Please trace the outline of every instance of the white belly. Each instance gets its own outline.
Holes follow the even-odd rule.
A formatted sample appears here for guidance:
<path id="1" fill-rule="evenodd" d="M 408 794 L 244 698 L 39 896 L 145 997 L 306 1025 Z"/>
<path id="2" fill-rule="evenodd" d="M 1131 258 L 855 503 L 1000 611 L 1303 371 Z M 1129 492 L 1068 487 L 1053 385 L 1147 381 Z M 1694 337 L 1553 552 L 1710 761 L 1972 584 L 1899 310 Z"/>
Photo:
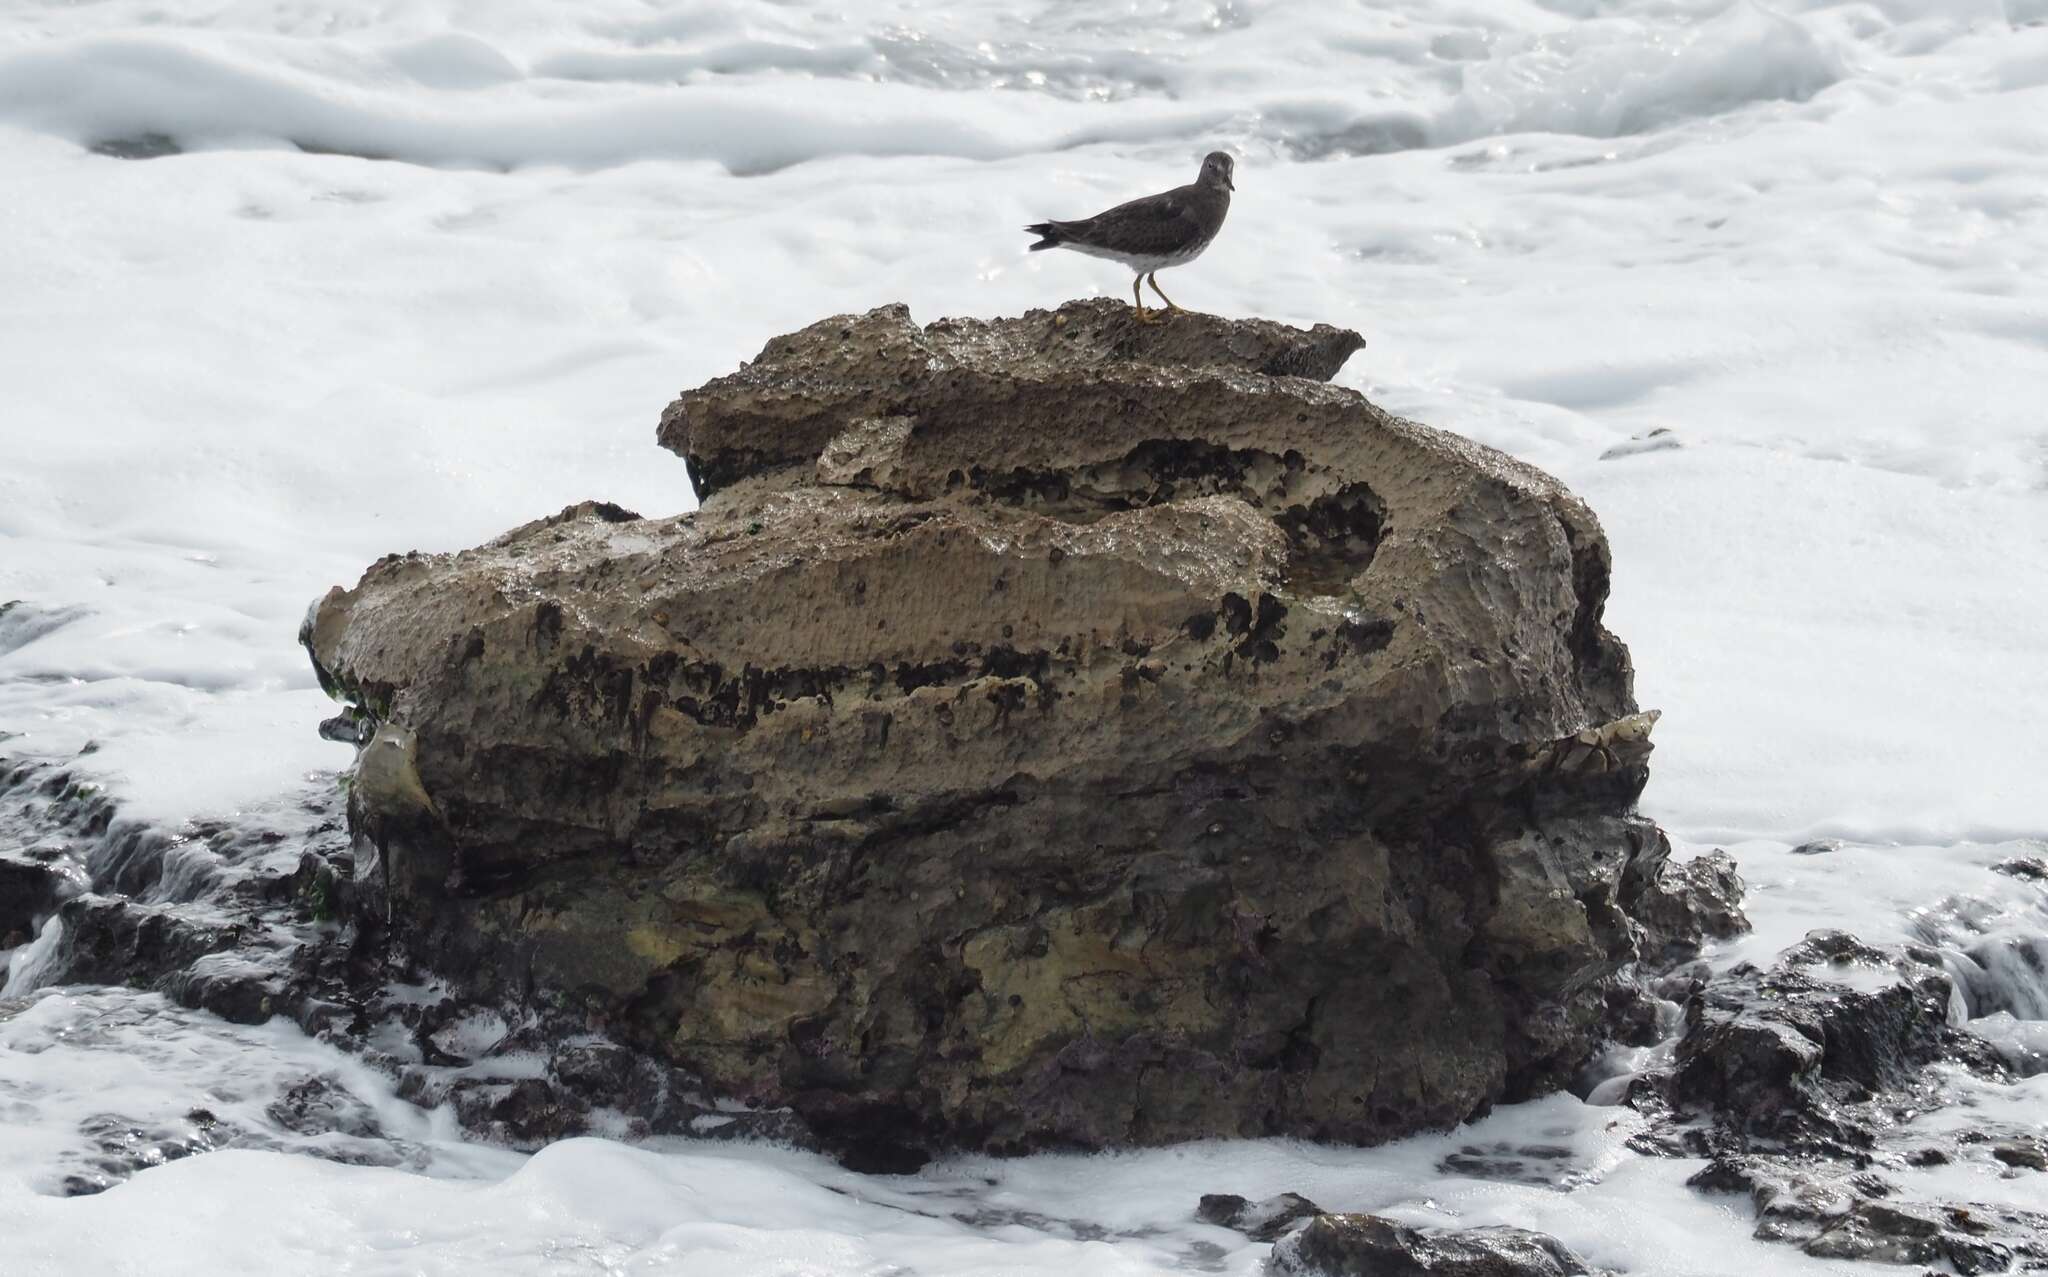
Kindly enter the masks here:
<path id="1" fill-rule="evenodd" d="M 1203 241 L 1178 254 L 1164 255 L 1138 255 L 1124 253 L 1101 247 L 1066 241 L 1058 246 L 1091 256 L 1114 261 L 1125 265 L 1140 275 L 1194 261 L 1205 251 L 1208 241 Z"/>

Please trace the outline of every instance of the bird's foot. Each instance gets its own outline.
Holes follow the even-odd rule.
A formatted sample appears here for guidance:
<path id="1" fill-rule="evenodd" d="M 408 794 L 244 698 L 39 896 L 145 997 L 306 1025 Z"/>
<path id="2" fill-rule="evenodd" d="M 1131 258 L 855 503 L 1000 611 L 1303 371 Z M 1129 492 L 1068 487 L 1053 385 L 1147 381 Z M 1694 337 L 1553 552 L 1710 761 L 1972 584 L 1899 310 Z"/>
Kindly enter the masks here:
<path id="1" fill-rule="evenodd" d="M 1137 323 L 1150 325 L 1162 322 L 1161 312 L 1142 308 L 1134 308 L 1134 318 Z"/>

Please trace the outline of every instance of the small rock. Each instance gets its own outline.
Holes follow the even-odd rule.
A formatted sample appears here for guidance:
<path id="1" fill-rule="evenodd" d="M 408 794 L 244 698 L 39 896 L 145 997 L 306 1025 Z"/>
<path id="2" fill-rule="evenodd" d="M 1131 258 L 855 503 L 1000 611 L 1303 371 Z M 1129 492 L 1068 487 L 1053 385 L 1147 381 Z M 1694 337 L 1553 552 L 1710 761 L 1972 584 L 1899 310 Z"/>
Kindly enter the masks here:
<path id="1" fill-rule="evenodd" d="M 1696 958 L 1705 940 L 1731 938 L 1748 932 L 1751 925 L 1739 906 L 1745 889 L 1732 858 L 1724 850 L 1717 849 L 1682 863 L 1666 861 L 1644 886 L 1630 909 L 1645 926 L 1644 959 L 1653 963 L 1689 962 Z"/>
<path id="2" fill-rule="evenodd" d="M 1325 1214 L 1277 1242 L 1269 1261 L 1268 1272 L 1306 1277 L 1578 1277 L 1593 1271 L 1563 1244 L 1545 1234 L 1509 1227 L 1424 1232 L 1377 1216 L 1358 1214 Z"/>
<path id="3" fill-rule="evenodd" d="M 1599 460 L 1609 460 L 1654 452 L 1679 449 L 1683 445 L 1678 436 L 1667 427 L 1659 427 L 1608 448 L 1601 453 Z"/>
<path id="4" fill-rule="evenodd" d="M 586 1131 L 585 1108 L 539 1079 L 529 1078 L 506 1082 L 480 1079 L 462 1079 L 450 1086 L 450 1096 L 461 1124 L 516 1148 L 532 1149 Z"/>
<path id="5" fill-rule="evenodd" d="M 1316 1204 L 1301 1195 L 1289 1192 L 1253 1204 L 1241 1196 L 1230 1194 L 1214 1194 L 1202 1196 L 1196 1216 L 1205 1222 L 1236 1230 L 1259 1242 L 1275 1241 L 1301 1220 L 1313 1218 L 1324 1213 Z"/>
<path id="6" fill-rule="evenodd" d="M 2048 858 L 2036 856 L 2010 858 L 1992 867 L 1994 871 L 2014 878 L 2037 882 L 2048 881 Z"/>
<path id="7" fill-rule="evenodd" d="M 1814 855 L 1829 854 L 1841 851 L 1845 845 L 1841 839 L 1826 838 L 1809 841 L 1792 848 L 1790 853 L 1797 855 Z"/>
<path id="8" fill-rule="evenodd" d="M 1681 1004 L 1705 986 L 1712 976 L 1711 965 L 1703 960 L 1694 960 L 1672 970 L 1650 982 L 1648 990 L 1660 999 Z"/>
<path id="9" fill-rule="evenodd" d="M 2007 1139 L 1996 1142 L 1990 1149 L 1992 1157 L 2009 1167 L 2039 1171 L 2048 1171 L 2048 1147 L 2038 1140 L 2020 1139 Z"/>
<path id="10" fill-rule="evenodd" d="M 631 1111 L 644 1107 L 656 1089 L 654 1079 L 642 1075 L 638 1057 L 628 1049 L 614 1044 L 601 1042 L 560 1047 L 551 1057 L 550 1068 L 556 1082 L 567 1091 L 592 1105 Z"/>
<path id="11" fill-rule="evenodd" d="M 264 1111 L 270 1121 L 287 1131 L 309 1135 L 336 1133 L 350 1137 L 373 1140 L 383 1139 L 385 1135 L 373 1110 L 349 1091 L 336 1075 L 307 1075 L 287 1088 Z"/>
<path id="12" fill-rule="evenodd" d="M 43 916 L 54 909 L 61 880 L 55 868 L 47 864 L 0 857 L 0 947 L 12 947 L 33 937 Z"/>
<path id="13" fill-rule="evenodd" d="M 1872 1134 L 1845 1124 L 1841 1106 L 1908 1083 L 1915 1071 L 1950 1051 L 1946 1015 L 1952 989 L 1948 975 L 1916 952 L 1879 950 L 1841 932 L 1817 931 L 1786 953 L 1769 973 L 1743 963 L 1718 977 L 1687 1004 L 1687 1030 L 1676 1051 L 1676 1100 L 1717 1107 L 1725 1124 L 1745 1132 L 1832 1148 L 1869 1144 Z M 1875 992 L 1861 992 L 1816 977 L 1805 969 L 1816 963 L 1886 964 L 1898 982 Z"/>
<path id="14" fill-rule="evenodd" d="M 1687 1180 L 1687 1185 L 1703 1191 L 1747 1193 L 1759 1219 L 1753 1235 L 1762 1240 L 1799 1241 L 1814 1239 L 1836 1222 L 1850 1215 L 1858 1200 L 1848 1186 L 1796 1171 L 1761 1157 L 1724 1154 Z"/>
<path id="15" fill-rule="evenodd" d="M 1868 1203 L 1858 1206 L 1853 1214 L 1805 1243 L 1802 1249 L 1814 1257 L 1910 1264 L 1932 1264 L 1945 1258 L 1939 1221 L 1922 1214 L 1885 1205 Z"/>

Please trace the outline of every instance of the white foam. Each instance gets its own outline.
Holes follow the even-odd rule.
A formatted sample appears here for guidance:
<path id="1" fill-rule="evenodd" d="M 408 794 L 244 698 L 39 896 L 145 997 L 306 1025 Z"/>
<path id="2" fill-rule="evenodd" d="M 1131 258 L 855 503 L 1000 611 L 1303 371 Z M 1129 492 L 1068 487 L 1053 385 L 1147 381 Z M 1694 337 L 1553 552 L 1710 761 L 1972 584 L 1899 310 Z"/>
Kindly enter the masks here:
<path id="1" fill-rule="evenodd" d="M 1004 312 L 1125 286 L 1114 266 L 1025 250 L 1016 228 L 1183 182 L 1214 145 L 1241 154 L 1231 225 L 1171 291 L 1201 310 L 1357 325 L 1371 342 L 1341 377 L 1390 408 L 1500 447 L 1560 474 L 1601 513 L 1615 552 L 1609 623 L 1632 647 L 1641 702 L 1664 710 L 1646 808 L 1690 843 L 1732 842 L 1759 930 L 1712 959 L 1766 961 L 1818 925 L 1939 947 L 1960 980 L 1958 1012 L 2020 1059 L 2043 1052 L 2021 945 L 2042 934 L 2037 889 L 1986 869 L 2044 831 L 2048 474 L 2038 401 L 2048 378 L 2048 10 L 2041 1 L 1597 0 L 1480 7 L 1438 0 L 1127 6 L 638 0 L 409 0 L 405 5 L 28 3 L 0 15 L 0 275 L 0 603 L 0 750 L 64 758 L 141 820 L 267 814 L 350 756 L 312 731 L 328 708 L 293 640 L 307 601 L 387 551 L 457 549 L 585 497 L 665 515 L 691 506 L 681 465 L 651 443 L 661 404 L 822 314 L 905 299 L 919 318 Z M 911 1181 L 865 1179 L 790 1152 L 680 1143 L 664 1155 L 579 1141 L 529 1162 L 456 1143 L 446 1118 L 410 1110 L 365 1072 L 348 1087 L 449 1182 L 247 1150 L 172 1163 L 97 1198 L 61 1202 L 30 1191 L 96 1111 L 171 1122 L 200 1102 L 254 1128 L 285 1078 L 352 1065 L 281 1026 L 247 1031 L 122 991 L 45 991 L 0 1010 L 0 1229 L 10 1273 L 359 1271 L 1152 1272 L 1194 1261 L 1251 1274 L 1265 1249 L 1187 1218 L 1201 1192 L 1293 1192 L 1424 1222 L 1516 1222 L 1553 1231 L 1596 1262 L 1643 1272 L 1850 1271 L 1751 1241 L 1743 1206 L 1682 1189 L 1695 1164 L 1625 1156 L 1629 1115 L 1560 1098 L 1506 1110 L 1473 1130 L 1369 1152 L 1262 1143 L 939 1167 Z M 1553 1188 L 1471 1179 L 1437 1167 L 1463 1145 L 1570 1147 Z M 2041 1078 L 1951 1113 L 2025 1121 Z M 1988 1200 L 2011 1186 L 1958 1166 L 1913 1184 Z M 189 153 L 138 163 L 89 153 L 86 143 L 161 144 Z M 1791 857 L 1785 844 L 1822 834 L 1851 840 L 1833 856 Z M 12 954 L 13 975 L 34 984 L 35 947 Z M 208 869 L 195 848 L 169 891 Z M 1630 446 L 1664 427 L 1682 447 Z"/>
<path id="2" fill-rule="evenodd" d="M 433 1175 L 266 1152 L 224 1151 L 159 1166 L 102 1195 L 69 1201 L 0 1191 L 13 1271 L 29 1277 L 145 1266 L 158 1273 L 252 1273 L 341 1269 L 371 1273 L 645 1271 L 738 1274 L 922 1271 L 970 1274 L 1171 1273 L 1195 1262 L 1214 1271 L 1256 1274 L 1268 1247 L 1192 1219 L 1201 1193 L 1302 1191 L 1330 1209 L 1370 1209 L 1429 1226 L 1507 1223 L 1557 1233 L 1594 1262 L 1687 1275 L 1728 1273 L 1731 1261 L 1797 1274 L 1847 1271 L 1755 1242 L 1724 1202 L 1686 1192 L 1680 1181 L 1698 1162 L 1645 1162 L 1622 1147 L 1636 1119 L 1562 1098 L 1516 1107 L 1467 1130 L 1363 1153 L 1275 1141 L 1201 1144 L 1115 1156 L 952 1160 L 910 1177 L 859 1177 L 812 1155 L 761 1146 L 670 1141 L 658 1152 L 581 1138 L 523 1160 L 447 1142 L 445 1127 L 378 1102 L 361 1073 L 284 1030 L 215 1028 L 157 1007 L 115 1005 L 138 995 L 106 993 L 90 1012 L 119 1026 L 95 1031 L 61 995 L 48 995 L 0 1029 L 13 1042 L 68 1016 L 81 1043 L 0 1057 L 0 1102 L 47 1113 L 49 1083 L 65 1068 L 94 1087 L 62 1086 L 69 1114 L 118 1113 L 135 1123 L 176 1122 L 195 1101 L 227 1121 L 264 1127 L 264 1106 L 287 1081 L 323 1068 L 371 1103 Z M 1535 1161 L 1580 1185 L 1573 1191 L 1441 1172 L 1443 1158 L 1462 1151 Z M 214 1086 L 202 1095 L 165 1086 L 160 1070 L 178 1054 L 209 1065 Z M 63 1153 L 61 1139 L 0 1150 L 10 1165 Z"/>

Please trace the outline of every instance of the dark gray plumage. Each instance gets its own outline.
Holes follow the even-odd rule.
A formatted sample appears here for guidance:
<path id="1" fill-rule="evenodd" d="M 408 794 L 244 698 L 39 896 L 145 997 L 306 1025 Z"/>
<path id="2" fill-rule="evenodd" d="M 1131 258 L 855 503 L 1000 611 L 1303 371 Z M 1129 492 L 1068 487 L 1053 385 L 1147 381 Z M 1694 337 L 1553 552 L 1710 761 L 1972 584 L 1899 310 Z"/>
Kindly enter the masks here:
<path id="1" fill-rule="evenodd" d="M 1157 285 L 1156 271 L 1195 260 L 1215 237 L 1227 216 L 1234 184 L 1234 160 L 1224 152 L 1209 153 L 1194 183 L 1122 204 L 1087 219 L 1072 221 L 1049 221 L 1027 226 L 1025 230 L 1042 238 L 1031 246 L 1032 251 L 1060 247 L 1124 263 L 1137 273 L 1132 286 L 1138 319 L 1149 322 L 1152 314 L 1143 307 L 1139 284 L 1148 278 L 1154 290 L 1171 311 L 1180 309 Z"/>

